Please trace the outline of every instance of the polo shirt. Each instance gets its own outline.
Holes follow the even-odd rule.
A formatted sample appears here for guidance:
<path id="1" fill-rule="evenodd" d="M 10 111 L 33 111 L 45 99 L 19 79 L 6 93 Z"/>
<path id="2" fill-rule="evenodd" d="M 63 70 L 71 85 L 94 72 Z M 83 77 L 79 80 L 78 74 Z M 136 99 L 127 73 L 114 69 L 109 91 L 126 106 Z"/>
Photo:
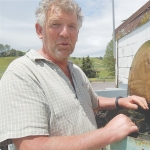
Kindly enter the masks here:
<path id="1" fill-rule="evenodd" d="M 34 135 L 48 135 L 49 137 L 54 136 L 59 136 L 76 135 L 88 132 L 97 129 L 97 127 L 93 110 L 98 107 L 98 96 L 93 90 L 89 81 L 81 69 L 70 61 L 68 61 L 68 67 L 70 71 L 74 85 L 73 87 L 69 79 L 60 68 L 59 66 L 55 64 L 51 61 L 46 59 L 39 54 L 34 50 L 30 50 L 24 56 L 17 59 L 12 62 L 7 69 L 1 79 L 0 84 L 0 142 L 5 142 L 9 141 L 10 145 L 12 138 L 19 138 Z"/>

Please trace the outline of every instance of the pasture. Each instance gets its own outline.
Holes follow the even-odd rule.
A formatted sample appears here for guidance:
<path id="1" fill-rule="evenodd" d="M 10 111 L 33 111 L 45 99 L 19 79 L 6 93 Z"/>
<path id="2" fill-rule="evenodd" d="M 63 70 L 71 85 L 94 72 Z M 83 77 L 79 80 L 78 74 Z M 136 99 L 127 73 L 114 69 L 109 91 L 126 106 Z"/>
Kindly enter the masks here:
<path id="1" fill-rule="evenodd" d="M 105 81 L 110 82 L 108 81 L 112 82 L 116 79 L 115 78 L 114 76 L 110 76 L 109 73 L 106 69 L 103 64 L 103 60 L 98 59 L 100 58 L 91 57 L 90 59 L 93 61 L 94 68 L 99 72 L 96 78 L 91 78 L 89 79 L 92 83 L 93 82 Z M 18 57 L 0 57 L 0 78 L 1 78 L 4 72 L 8 66 L 13 60 L 17 58 Z M 82 66 L 82 58 L 72 57 L 70 57 L 70 60 L 74 63 L 80 67 Z"/>
<path id="2" fill-rule="evenodd" d="M 89 80 L 92 82 L 100 82 L 102 81 L 113 82 L 115 81 L 115 77 L 114 76 L 110 76 L 108 71 L 106 69 L 103 64 L 103 60 L 98 59 L 100 58 L 94 57 L 90 57 L 90 58 L 93 62 L 94 68 L 99 72 L 97 77 L 95 78 L 90 78 Z M 74 63 L 80 67 L 82 66 L 82 58 L 71 57 L 70 60 Z"/>
<path id="3" fill-rule="evenodd" d="M 17 58 L 18 57 L 0 57 L 0 79 L 1 77 L 8 66 L 13 60 Z"/>

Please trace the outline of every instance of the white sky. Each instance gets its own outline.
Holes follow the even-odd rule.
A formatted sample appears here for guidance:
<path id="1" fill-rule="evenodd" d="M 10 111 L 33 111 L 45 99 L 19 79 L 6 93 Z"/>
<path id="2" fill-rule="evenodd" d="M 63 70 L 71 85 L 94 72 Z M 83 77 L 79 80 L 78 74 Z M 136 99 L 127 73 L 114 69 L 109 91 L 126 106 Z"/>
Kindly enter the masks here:
<path id="1" fill-rule="evenodd" d="M 38 6 L 40 0 L 0 0 L 0 44 L 8 44 L 13 48 L 17 50 L 26 51 L 32 48 L 36 50 L 41 49 L 42 43 L 38 38 L 36 34 L 34 25 L 36 21 L 35 18 L 35 11 Z M 105 55 L 105 50 L 108 44 L 112 38 L 113 29 L 112 16 L 112 0 L 76 0 L 81 7 L 84 15 L 85 16 L 82 28 L 80 30 L 78 41 L 74 53 L 70 56 L 79 57 L 85 57 L 88 55 L 91 57 L 97 56 L 97 57 Z M 114 0 L 115 12 L 115 27 L 117 28 L 122 22 L 128 18 L 145 4 L 149 0 Z"/>

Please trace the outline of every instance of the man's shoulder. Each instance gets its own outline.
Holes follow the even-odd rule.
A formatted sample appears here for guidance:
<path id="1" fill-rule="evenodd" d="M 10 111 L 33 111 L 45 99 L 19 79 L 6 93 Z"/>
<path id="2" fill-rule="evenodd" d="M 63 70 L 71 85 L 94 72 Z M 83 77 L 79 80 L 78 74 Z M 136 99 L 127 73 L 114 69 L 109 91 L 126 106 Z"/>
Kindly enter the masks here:
<path id="1" fill-rule="evenodd" d="M 38 53 L 34 50 L 33 51 L 32 49 L 28 51 L 25 55 L 18 58 L 11 62 L 9 66 L 7 67 L 10 69 L 15 69 L 19 67 L 28 67 L 33 66 L 31 65 L 36 63 L 36 59 L 39 58 L 39 57 Z"/>
<path id="2" fill-rule="evenodd" d="M 28 70 L 33 70 L 35 67 L 32 66 L 36 66 L 36 62 L 34 61 L 32 61 L 32 59 L 28 57 L 28 51 L 25 55 L 17 58 L 10 63 L 5 72 L 4 75 L 7 74 L 9 73 L 7 72 L 10 72 L 14 74 L 26 74 L 26 73 L 30 71 Z"/>
<path id="3" fill-rule="evenodd" d="M 23 68 L 23 67 L 28 65 L 29 66 L 28 64 L 29 62 L 28 58 L 27 58 L 25 54 L 24 56 L 22 56 L 18 58 L 17 58 L 10 63 L 7 69 L 10 70 L 16 70 L 14 69 L 21 68 L 19 69 Z"/>

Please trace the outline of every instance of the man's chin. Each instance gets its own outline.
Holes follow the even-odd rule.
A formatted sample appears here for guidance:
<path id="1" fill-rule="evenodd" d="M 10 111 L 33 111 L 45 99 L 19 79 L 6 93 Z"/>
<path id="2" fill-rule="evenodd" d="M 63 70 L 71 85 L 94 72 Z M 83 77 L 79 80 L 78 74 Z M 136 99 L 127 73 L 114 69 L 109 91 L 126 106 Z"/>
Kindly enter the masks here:
<path id="1" fill-rule="evenodd" d="M 66 57 L 66 58 L 70 56 L 73 52 L 74 51 L 68 50 L 64 49 L 66 50 L 59 50 L 58 53 L 61 57 Z"/>

